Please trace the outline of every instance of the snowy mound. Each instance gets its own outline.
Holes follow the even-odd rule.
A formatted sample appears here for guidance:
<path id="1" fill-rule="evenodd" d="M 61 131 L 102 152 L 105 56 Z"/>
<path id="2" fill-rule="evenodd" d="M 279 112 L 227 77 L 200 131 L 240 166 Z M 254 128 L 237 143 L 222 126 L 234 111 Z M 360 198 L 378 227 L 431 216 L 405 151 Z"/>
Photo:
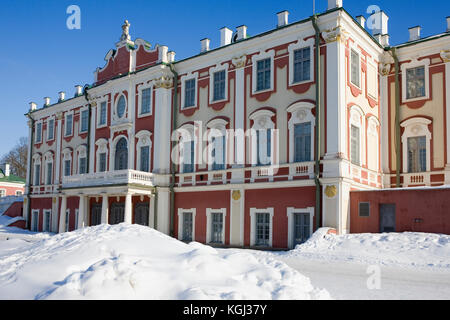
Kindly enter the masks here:
<path id="1" fill-rule="evenodd" d="M 186 244 L 146 227 L 122 224 L 113 226 L 103 225 L 58 235 L 32 243 L 17 239 L 6 241 L 0 241 L 0 299 L 202 299 L 330 299 L 329 294 L 324 290 L 314 289 L 307 278 L 285 264 L 268 257 L 256 257 L 248 253 L 215 249 L 196 243 Z"/>
<path id="2" fill-rule="evenodd" d="M 321 228 L 305 243 L 296 247 L 295 249 L 286 254 L 287 257 L 301 257 L 332 261 L 353 261 L 367 264 L 392 265 L 411 267 L 427 268 L 428 267 L 450 269 L 450 236 L 438 234 L 420 233 L 407 232 L 403 233 L 365 234 L 355 234 L 339 235 L 327 234 L 328 228 Z"/>

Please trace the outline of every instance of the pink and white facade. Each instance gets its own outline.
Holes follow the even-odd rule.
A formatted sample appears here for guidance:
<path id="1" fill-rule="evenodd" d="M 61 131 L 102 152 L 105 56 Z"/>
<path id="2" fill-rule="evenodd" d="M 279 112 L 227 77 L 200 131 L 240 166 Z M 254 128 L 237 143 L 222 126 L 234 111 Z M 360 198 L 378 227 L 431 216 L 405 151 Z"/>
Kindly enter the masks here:
<path id="1" fill-rule="evenodd" d="M 234 32 L 227 28 L 221 29 L 221 46 L 211 51 L 209 38 L 201 40 L 201 54 L 176 62 L 174 53 L 164 46 L 152 46 L 142 39 L 130 40 L 126 22 L 121 40 L 105 57 L 106 65 L 96 70 L 93 86 L 77 87 L 76 96 L 67 100 L 62 92 L 58 103 L 51 105 L 47 98 L 42 109 L 31 103 L 29 122 L 30 155 L 24 215 L 29 228 L 38 231 L 62 232 L 101 223 L 141 223 L 180 239 L 227 246 L 290 248 L 307 238 L 319 226 L 334 227 L 340 233 L 350 232 L 350 192 L 356 190 L 374 190 L 390 187 L 395 168 L 392 113 L 394 65 L 388 50 L 387 18 L 382 12 L 377 14 L 381 22 L 380 36 L 373 37 L 364 29 L 364 19 L 355 20 L 342 7 L 342 1 L 329 1 L 328 11 L 313 18 L 289 24 L 287 11 L 277 14 L 278 28 L 254 37 L 246 37 L 247 27 L 241 26 Z M 414 175 L 422 176 L 423 185 L 444 184 L 450 177 L 447 155 L 450 151 L 446 128 L 450 118 L 448 96 L 450 33 L 423 42 L 418 39 L 396 50 L 405 75 L 411 67 L 424 66 L 428 85 L 424 96 L 418 95 L 406 104 L 402 115 L 405 139 L 425 134 L 426 140 L 426 171 L 413 173 L 402 172 L 403 187 L 411 186 L 407 179 Z M 408 162 L 408 150 L 402 160 Z"/>

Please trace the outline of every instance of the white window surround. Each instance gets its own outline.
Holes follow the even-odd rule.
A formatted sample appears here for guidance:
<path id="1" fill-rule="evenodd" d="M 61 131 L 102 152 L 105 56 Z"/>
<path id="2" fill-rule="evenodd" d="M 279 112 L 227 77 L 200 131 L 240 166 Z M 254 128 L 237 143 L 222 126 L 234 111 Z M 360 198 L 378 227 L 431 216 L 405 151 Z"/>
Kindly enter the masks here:
<path id="1" fill-rule="evenodd" d="M 74 135 L 74 116 L 74 111 L 72 110 L 73 111 L 66 112 L 64 116 L 65 121 L 64 122 L 64 137 L 70 137 Z M 72 123 L 71 130 L 71 134 L 67 135 L 66 136 L 67 130 L 66 131 L 67 125 L 67 118 L 70 114 L 72 117 Z"/>
<path id="2" fill-rule="evenodd" d="M 72 150 L 68 148 L 66 148 L 62 151 L 63 157 L 63 165 L 62 169 L 63 171 L 63 175 L 64 177 L 65 169 L 65 163 L 68 159 L 70 161 L 71 171 L 70 169 L 70 174 L 72 174 Z"/>
<path id="3" fill-rule="evenodd" d="M 80 159 L 82 158 L 86 158 L 87 160 L 87 149 L 86 145 L 81 145 L 76 149 L 77 159 L 77 173 L 80 174 Z M 87 165 L 88 165 L 86 160 L 86 171 L 87 169 Z"/>
<path id="4" fill-rule="evenodd" d="M 269 240 L 269 247 L 273 247 L 273 222 L 274 210 L 273 206 L 268 208 L 260 208 L 262 209 L 254 208 L 250 208 L 250 222 L 251 226 L 250 237 L 250 246 L 255 246 L 256 240 L 256 214 L 259 213 L 269 213 L 270 215 L 270 219 Z"/>
<path id="5" fill-rule="evenodd" d="M 256 132 L 259 130 L 272 129 L 271 150 L 271 157 L 270 162 L 268 166 L 275 164 L 274 158 L 275 160 L 274 143 L 274 133 L 273 129 L 275 129 L 275 124 L 271 118 L 276 114 L 272 111 L 265 109 L 256 111 L 249 116 L 250 120 L 253 120 L 253 125 L 251 128 L 251 165 L 256 166 L 258 162 L 257 147 L 257 136 Z"/>
<path id="6" fill-rule="evenodd" d="M 368 118 L 367 139 L 367 143 L 368 149 L 371 148 L 376 148 L 375 151 L 376 160 L 375 163 L 375 168 L 370 168 L 369 165 L 369 158 L 367 164 L 369 169 L 371 169 L 375 171 L 378 171 L 379 165 L 379 154 L 380 148 L 379 137 L 378 128 L 380 128 L 380 124 L 378 120 L 375 116 L 371 116 Z M 377 143 L 375 145 L 371 145 L 369 142 L 369 136 L 373 137 Z"/>
<path id="7" fill-rule="evenodd" d="M 96 141 L 95 144 L 97 146 L 96 155 L 96 172 L 100 172 L 100 154 L 105 153 L 106 153 L 106 163 L 108 158 L 108 140 L 102 138 Z M 107 162 L 106 164 L 106 171 L 108 171 L 108 164 Z"/>
<path id="8" fill-rule="evenodd" d="M 349 109 L 350 115 L 349 126 L 349 144 L 350 148 L 351 148 L 351 129 L 352 125 L 358 128 L 360 133 L 360 138 L 359 143 L 360 141 L 359 152 L 360 154 L 359 161 L 360 159 L 359 166 L 362 166 L 364 162 L 365 148 L 365 124 L 364 126 L 365 120 L 365 115 L 362 109 L 359 106 L 355 105 Z M 351 149 L 350 149 L 350 150 L 349 158 L 351 162 Z"/>
<path id="9" fill-rule="evenodd" d="M 287 207 L 288 227 L 288 248 L 293 249 L 294 247 L 294 235 L 295 237 L 294 230 L 294 214 L 299 213 L 309 213 L 310 219 L 310 235 L 314 234 L 313 233 L 313 221 L 315 209 L 314 207 L 302 208 Z"/>
<path id="10" fill-rule="evenodd" d="M 195 224 L 196 208 L 187 209 L 181 208 L 179 208 L 178 211 L 178 240 L 182 241 L 183 237 L 183 213 L 192 213 L 192 242 L 196 241 L 195 240 Z"/>
<path id="11" fill-rule="evenodd" d="M 149 169 L 151 169 L 151 155 L 152 143 L 151 139 L 152 133 L 149 131 L 145 130 L 141 130 L 134 136 L 139 139 L 136 145 L 136 150 L 137 160 L 136 158 L 137 165 L 136 167 L 139 171 L 141 167 L 141 147 L 149 146 Z"/>
<path id="12" fill-rule="evenodd" d="M 197 108 L 198 104 L 198 94 L 199 90 L 198 85 L 198 73 L 189 73 L 189 74 L 182 76 L 180 80 L 181 82 L 181 110 L 187 110 Z M 185 82 L 192 79 L 195 79 L 195 93 L 194 104 L 193 106 L 185 107 Z"/>
<path id="13" fill-rule="evenodd" d="M 128 169 L 132 169 L 132 165 L 130 162 L 130 154 L 131 156 L 129 139 L 124 135 L 118 135 L 110 144 L 111 148 L 109 156 L 109 171 L 114 171 L 115 169 L 115 162 L 116 146 L 122 137 L 123 138 L 125 139 L 127 143 L 128 157 Z"/>
<path id="14" fill-rule="evenodd" d="M 33 156 L 33 183 L 35 186 L 41 184 L 42 172 L 42 161 L 41 156 L 40 154 L 36 154 L 34 155 Z M 36 180 L 36 166 L 39 165 L 40 167 L 39 177 L 39 181 L 37 183 Z"/>
<path id="15" fill-rule="evenodd" d="M 229 64 L 227 63 L 223 65 L 218 64 L 216 67 L 209 68 L 209 73 L 210 77 L 209 86 L 209 103 L 211 104 L 226 101 L 228 100 L 228 74 Z M 218 100 L 214 100 L 214 73 L 219 72 L 221 71 L 225 71 L 225 92 L 224 99 Z"/>
<path id="16" fill-rule="evenodd" d="M 180 173 L 184 173 L 184 167 L 183 163 L 184 155 L 184 149 L 185 143 L 189 142 L 193 140 L 194 140 L 194 148 L 196 148 L 197 144 L 197 139 L 194 134 L 194 125 L 190 124 L 187 124 L 177 129 L 178 139 L 179 143 L 178 144 L 178 159 L 179 169 Z M 193 168 L 195 173 L 195 165 L 197 162 L 197 152 L 194 151 Z"/>
<path id="17" fill-rule="evenodd" d="M 275 70 L 274 65 L 275 49 L 274 51 L 273 49 L 268 52 L 264 51 L 266 50 L 261 50 L 261 53 L 257 55 L 253 55 L 252 58 L 252 94 L 259 94 L 261 93 L 273 91 L 274 89 Z M 267 59 L 268 58 L 272 59 L 271 60 L 271 72 L 270 87 L 269 89 L 257 91 L 257 63 L 258 61 Z"/>
<path id="18" fill-rule="evenodd" d="M 142 85 L 139 87 L 138 92 L 138 111 L 137 118 L 141 118 L 145 117 L 150 116 L 152 115 L 153 101 L 153 86 L 150 82 L 150 84 Z M 150 111 L 146 113 L 141 114 L 142 106 L 142 91 L 147 89 L 151 89 L 150 92 Z"/>
<path id="19" fill-rule="evenodd" d="M 315 80 L 314 63 L 315 65 L 314 44 L 314 40 L 315 39 L 311 38 L 306 41 L 299 39 L 297 43 L 290 44 L 288 47 L 289 57 L 289 86 L 297 85 L 307 83 L 314 82 Z M 294 51 L 305 48 L 310 47 L 310 79 L 298 82 L 294 82 Z"/>
<path id="20" fill-rule="evenodd" d="M 46 215 L 49 214 L 50 214 L 49 219 L 50 219 L 49 224 L 50 229 L 51 229 L 51 220 L 52 210 L 50 209 L 44 209 L 43 212 L 43 224 L 42 231 L 45 232 L 50 232 L 51 230 L 47 230 L 46 227 Z"/>
<path id="21" fill-rule="evenodd" d="M 351 84 L 361 90 L 362 90 L 362 83 L 363 83 L 362 79 L 362 75 L 361 64 L 362 56 L 361 49 L 355 44 L 357 43 L 354 43 L 350 45 L 349 52 L 348 71 L 349 79 L 348 79 Z M 356 53 L 357 53 L 359 58 L 358 65 L 359 82 L 359 86 L 353 83 L 351 80 L 352 68 L 351 70 L 352 64 L 352 50 Z"/>
<path id="22" fill-rule="evenodd" d="M 430 141 L 432 137 L 432 134 L 429 130 L 428 125 L 432 123 L 432 121 L 428 119 L 420 117 L 416 117 L 407 120 L 401 123 L 401 127 L 405 128 L 402 138 L 403 167 L 403 173 L 408 173 L 408 138 L 424 136 L 426 137 L 426 168 L 427 172 L 431 171 L 431 146 Z"/>
<path id="23" fill-rule="evenodd" d="M 53 184 L 54 174 L 53 176 L 54 167 L 53 154 L 49 151 L 47 151 L 44 156 L 44 164 L 45 162 L 44 171 L 44 178 L 45 176 L 44 184 L 47 185 L 49 184 L 47 182 L 49 174 L 51 175 L 51 181 L 50 185 Z M 50 174 L 48 171 L 48 164 L 51 164 L 52 166 L 52 171 Z"/>
<path id="24" fill-rule="evenodd" d="M 34 209 L 32 210 L 31 221 L 31 231 L 36 232 L 38 231 L 39 227 L 39 220 L 40 210 L 38 209 Z M 36 222 L 35 219 L 36 217 L 37 219 L 37 225 L 36 223 L 37 228 L 35 230 L 34 226 Z"/>
<path id="25" fill-rule="evenodd" d="M 89 128 L 89 113 L 88 116 L 88 120 L 87 129 L 83 131 L 82 128 L 82 113 L 89 110 L 87 106 L 80 108 L 79 113 L 79 119 L 78 126 L 79 124 L 78 131 L 80 133 L 84 133 L 88 132 Z"/>
<path id="26" fill-rule="evenodd" d="M 96 109 L 97 115 L 97 120 L 96 127 L 98 128 L 102 128 L 107 127 L 108 121 L 108 99 L 104 98 L 106 99 L 99 100 L 97 103 Z M 102 103 L 106 103 L 105 120 L 105 124 L 101 124 L 99 123 L 101 118 L 101 107 Z"/>
<path id="27" fill-rule="evenodd" d="M 6 189 L 0 189 L 0 197 L 5 197 L 6 195 Z"/>
<path id="28" fill-rule="evenodd" d="M 49 117 L 46 122 L 47 122 L 47 131 L 46 140 L 47 142 L 55 140 L 55 131 L 56 121 L 55 116 L 51 116 L 53 117 Z M 49 137 L 50 131 L 50 125 L 49 127 L 50 120 L 53 120 L 53 130 L 52 135 L 53 133 L 53 138 L 50 139 Z"/>
<path id="29" fill-rule="evenodd" d="M 207 123 L 208 133 L 207 132 L 208 138 L 208 167 L 211 172 L 213 164 L 212 152 L 214 147 L 211 140 L 215 137 L 225 137 L 225 145 L 222 151 L 225 153 L 225 161 L 224 165 L 226 169 L 227 159 L 227 153 L 228 139 L 226 127 L 229 122 L 221 118 L 217 118 Z"/>
<path id="30" fill-rule="evenodd" d="M 111 109 L 112 115 L 112 119 L 116 122 L 123 120 L 127 118 L 129 102 L 127 97 L 121 90 L 120 92 L 116 92 L 113 96 L 116 96 L 117 93 L 117 96 L 115 102 L 114 100 L 113 106 Z M 118 113 L 117 115 L 117 109 L 119 101 L 122 96 L 124 97 L 125 103 L 125 107 L 124 112 L 122 117 L 119 117 Z"/>
<path id="31" fill-rule="evenodd" d="M 287 109 L 287 113 L 291 113 L 291 117 L 288 123 L 289 137 L 289 162 L 293 164 L 295 157 L 294 139 L 295 125 L 298 124 L 311 122 L 311 157 L 310 161 L 314 161 L 314 148 L 315 142 L 314 138 L 315 128 L 315 118 L 311 111 L 315 106 L 314 104 L 306 102 L 300 102 L 294 104 Z"/>
<path id="32" fill-rule="evenodd" d="M 36 120 L 35 127 L 35 132 L 34 143 L 37 144 L 42 143 L 43 141 L 43 121 L 41 120 L 37 121 Z M 39 124 L 41 129 L 40 131 L 40 135 L 38 135 L 37 130 Z M 39 138 L 39 140 L 36 139 Z"/>
<path id="33" fill-rule="evenodd" d="M 429 99 L 430 95 L 429 73 L 430 59 L 426 58 L 419 61 L 416 59 L 412 59 L 412 61 L 408 63 L 404 63 L 401 65 L 402 89 L 402 102 L 410 102 Z M 407 69 L 417 68 L 418 67 L 424 67 L 425 75 L 425 96 L 411 99 L 407 99 L 407 83 L 406 79 Z"/>
<path id="34" fill-rule="evenodd" d="M 378 68 L 376 63 L 368 58 L 367 67 L 366 78 L 367 76 L 367 87 L 366 89 L 368 96 L 376 100 L 378 100 L 378 89 L 379 91 L 378 82 Z M 369 68 L 373 68 L 375 78 L 374 82 L 373 82 L 375 86 L 374 90 L 374 94 L 371 93 L 369 89 L 370 84 L 370 80 L 369 77 L 371 76 L 371 72 L 369 72 Z"/>
<path id="35" fill-rule="evenodd" d="M 23 195 L 23 191 L 17 190 L 15 193 L 16 196 L 22 196 Z"/>
<path id="36" fill-rule="evenodd" d="M 227 211 L 226 213 L 226 208 L 214 209 L 210 208 L 206 208 L 206 215 L 207 219 L 206 230 L 206 243 L 210 243 L 211 241 L 212 221 L 212 213 L 221 213 L 222 215 L 222 244 L 225 244 L 225 237 L 226 221 L 226 217 Z"/>

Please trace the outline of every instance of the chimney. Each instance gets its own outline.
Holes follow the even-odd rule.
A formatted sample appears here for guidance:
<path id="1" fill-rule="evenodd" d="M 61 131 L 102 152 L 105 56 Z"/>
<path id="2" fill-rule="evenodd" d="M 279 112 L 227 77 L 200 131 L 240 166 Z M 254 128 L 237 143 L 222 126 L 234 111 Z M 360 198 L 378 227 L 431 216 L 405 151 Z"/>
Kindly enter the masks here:
<path id="1" fill-rule="evenodd" d="M 409 28 L 409 41 L 413 41 L 418 40 L 421 38 L 421 28 L 420 26 L 416 26 L 416 27 Z"/>
<path id="2" fill-rule="evenodd" d="M 75 88 L 76 88 L 75 97 L 77 97 L 81 95 L 82 95 L 82 93 L 83 87 L 80 85 L 76 85 Z"/>
<path id="3" fill-rule="evenodd" d="M 379 44 L 383 43 L 382 42 L 382 35 L 378 33 L 379 34 L 375 34 L 374 37 Z"/>
<path id="4" fill-rule="evenodd" d="M 388 34 L 388 22 L 389 18 L 382 10 L 371 15 L 367 24 L 367 27 L 372 30 L 372 34 L 375 35 L 379 34 L 383 35 Z"/>
<path id="5" fill-rule="evenodd" d="M 35 111 L 37 108 L 37 104 L 33 102 L 31 102 L 29 103 L 30 107 L 30 111 Z"/>
<path id="6" fill-rule="evenodd" d="M 48 107 L 50 104 L 50 97 L 45 97 L 44 100 L 44 107 Z"/>
<path id="7" fill-rule="evenodd" d="M 364 16 L 360 15 L 361 16 L 357 16 L 356 18 L 358 22 L 362 27 L 362 28 L 366 28 L 365 27 L 366 20 Z"/>
<path id="8" fill-rule="evenodd" d="M 221 47 L 224 46 L 231 44 L 232 37 L 233 33 L 232 30 L 228 29 L 227 27 L 223 27 L 220 31 L 221 36 L 220 39 L 220 45 Z"/>
<path id="9" fill-rule="evenodd" d="M 169 51 L 167 54 L 169 64 L 170 63 L 175 61 L 175 54 L 177 54 L 173 51 Z"/>
<path id="10" fill-rule="evenodd" d="M 387 47 L 390 45 L 390 36 L 387 34 L 385 34 L 381 36 L 381 43 L 380 43 L 382 46 Z"/>
<path id="11" fill-rule="evenodd" d="M 3 164 L 1 167 L 2 170 L 5 176 L 5 177 L 9 177 L 10 175 L 10 165 L 8 164 Z"/>
<path id="12" fill-rule="evenodd" d="M 206 38 L 201 40 L 201 53 L 208 52 L 210 49 L 210 39 Z"/>
<path id="13" fill-rule="evenodd" d="M 326 10 L 331 10 L 337 8 L 341 8 L 343 5 L 343 0 L 328 0 L 328 9 Z"/>
<path id="14" fill-rule="evenodd" d="M 57 101 L 61 102 L 65 100 L 65 93 L 66 92 L 63 91 L 59 92 L 59 100 Z"/>
<path id="15" fill-rule="evenodd" d="M 163 45 L 164 46 L 158 46 L 158 57 L 160 62 L 167 63 L 168 57 L 168 47 Z"/>
<path id="16" fill-rule="evenodd" d="M 238 27 L 237 28 L 237 39 L 235 40 L 242 40 L 246 38 L 247 34 L 247 26 L 243 25 Z"/>
<path id="17" fill-rule="evenodd" d="M 277 14 L 278 22 L 277 27 L 279 28 L 288 25 L 288 20 L 289 12 L 286 10 L 285 10 L 278 13 Z"/>
<path id="18" fill-rule="evenodd" d="M 447 32 L 450 32 L 450 17 L 449 15 L 446 19 L 447 23 Z"/>

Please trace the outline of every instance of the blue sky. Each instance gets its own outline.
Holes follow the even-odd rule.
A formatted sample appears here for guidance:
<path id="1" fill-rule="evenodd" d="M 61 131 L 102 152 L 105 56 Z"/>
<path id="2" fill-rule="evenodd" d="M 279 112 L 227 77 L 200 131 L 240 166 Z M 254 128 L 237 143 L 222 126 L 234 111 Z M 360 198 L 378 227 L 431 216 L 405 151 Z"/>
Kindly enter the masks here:
<path id="1" fill-rule="evenodd" d="M 313 0 L 260 1 L 254 0 L 214 0 L 188 1 L 184 0 L 158 1 L 110 1 L 58 0 L 51 1 L 39 0 L 1 0 L 0 23 L 2 40 L 0 46 L 0 156 L 9 151 L 21 136 L 28 136 L 25 115 L 28 110 L 28 103 L 33 100 L 42 107 L 43 97 L 48 96 L 55 102 L 59 91 L 66 91 L 68 96 L 73 96 L 75 84 L 93 83 L 93 70 L 104 65 L 104 56 L 119 39 L 124 18 L 131 22 L 130 33 L 132 38 L 144 38 L 152 44 L 164 44 L 174 51 L 178 60 L 197 54 L 200 49 L 200 39 L 207 37 L 211 39 L 211 48 L 217 47 L 219 42 L 219 29 L 226 26 L 232 29 L 243 24 L 248 25 L 248 34 L 253 35 L 272 29 L 276 26 L 276 13 L 283 10 L 290 11 L 290 23 L 312 16 Z M 344 7 L 353 16 L 364 15 L 368 18 L 367 9 L 370 5 L 377 5 L 389 15 L 389 30 L 392 45 L 408 41 L 408 28 L 421 24 L 423 37 L 444 32 L 446 27 L 445 17 L 450 16 L 450 1 L 438 0 L 398 0 L 394 1 L 358 0 L 344 0 Z M 69 16 L 66 12 L 67 7 L 74 4 L 81 8 L 81 30 L 68 30 L 65 22 Z M 316 0 L 316 12 L 326 11 L 326 0 Z"/>

